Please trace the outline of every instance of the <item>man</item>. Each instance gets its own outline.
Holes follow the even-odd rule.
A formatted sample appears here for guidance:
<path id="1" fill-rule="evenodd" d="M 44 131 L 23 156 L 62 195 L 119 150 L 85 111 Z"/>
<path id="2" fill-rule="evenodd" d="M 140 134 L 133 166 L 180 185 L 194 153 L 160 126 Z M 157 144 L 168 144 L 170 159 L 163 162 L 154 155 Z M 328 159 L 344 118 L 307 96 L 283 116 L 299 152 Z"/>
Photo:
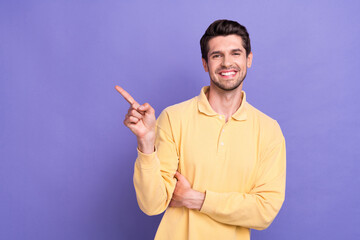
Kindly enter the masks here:
<path id="1" fill-rule="evenodd" d="M 219 20 L 210 25 L 201 39 L 202 62 L 205 70 L 210 75 L 210 86 L 202 89 L 200 95 L 182 103 L 166 108 L 156 122 L 153 108 L 147 103 L 140 105 L 121 87 L 115 87 L 131 105 L 123 123 L 136 135 L 138 143 L 138 157 L 135 163 L 134 182 L 138 203 L 143 212 L 149 215 L 159 214 L 166 210 L 154 239 L 250 239 L 250 229 L 264 229 L 270 225 L 280 209 L 284 200 L 285 184 L 285 141 L 278 123 L 247 103 L 245 93 L 242 88 L 246 74 L 252 63 L 252 56 L 249 35 L 245 27 L 233 21 Z"/>

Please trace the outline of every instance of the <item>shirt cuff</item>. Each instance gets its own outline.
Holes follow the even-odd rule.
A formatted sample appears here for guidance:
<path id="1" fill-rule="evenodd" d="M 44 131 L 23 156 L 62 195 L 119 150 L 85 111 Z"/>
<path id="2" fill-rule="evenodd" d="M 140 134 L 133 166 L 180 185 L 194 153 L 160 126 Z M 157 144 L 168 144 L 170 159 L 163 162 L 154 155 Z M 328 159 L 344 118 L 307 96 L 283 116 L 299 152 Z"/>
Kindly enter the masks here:
<path id="1" fill-rule="evenodd" d="M 157 157 L 156 156 L 157 151 L 156 150 L 152 153 L 148 154 L 146 154 L 142 152 L 137 148 L 138 156 L 136 162 L 137 166 L 142 169 L 152 169 L 160 165 L 160 163 Z"/>
<path id="2" fill-rule="evenodd" d="M 206 193 L 204 202 L 200 210 L 200 212 L 207 214 L 211 214 L 216 212 L 216 206 L 218 206 L 218 203 L 219 197 L 217 193 L 206 190 Z"/>

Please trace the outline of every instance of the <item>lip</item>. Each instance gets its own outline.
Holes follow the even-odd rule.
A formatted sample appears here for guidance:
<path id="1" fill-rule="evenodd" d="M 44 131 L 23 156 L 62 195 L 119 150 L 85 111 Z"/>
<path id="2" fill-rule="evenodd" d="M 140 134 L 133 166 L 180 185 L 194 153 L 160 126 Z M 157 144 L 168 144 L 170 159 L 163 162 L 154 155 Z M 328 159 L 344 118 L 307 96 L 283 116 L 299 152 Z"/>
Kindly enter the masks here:
<path id="1" fill-rule="evenodd" d="M 222 70 L 218 72 L 218 75 L 223 78 L 230 79 L 228 78 L 233 78 L 238 72 L 238 71 L 234 69 L 229 69 L 231 70 Z M 230 73 L 228 72 L 233 72 L 236 74 L 228 75 L 221 75 L 224 73 Z"/>
<path id="2" fill-rule="evenodd" d="M 222 70 L 218 71 L 219 75 L 221 73 L 233 72 L 237 72 L 239 70 L 233 69 L 225 69 L 227 70 Z"/>

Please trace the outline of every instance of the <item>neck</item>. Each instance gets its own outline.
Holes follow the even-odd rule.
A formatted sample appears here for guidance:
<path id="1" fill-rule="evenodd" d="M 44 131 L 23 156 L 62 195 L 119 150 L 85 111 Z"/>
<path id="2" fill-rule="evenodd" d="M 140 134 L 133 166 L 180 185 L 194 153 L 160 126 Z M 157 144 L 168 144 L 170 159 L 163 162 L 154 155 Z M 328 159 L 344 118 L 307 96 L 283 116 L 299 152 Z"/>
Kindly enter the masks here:
<path id="1" fill-rule="evenodd" d="M 231 91 L 226 91 L 219 88 L 211 83 L 208 91 L 206 95 L 211 106 L 214 110 L 216 112 L 221 115 L 225 116 L 226 121 L 238 110 L 241 105 L 242 101 L 242 84 L 237 88 Z"/>

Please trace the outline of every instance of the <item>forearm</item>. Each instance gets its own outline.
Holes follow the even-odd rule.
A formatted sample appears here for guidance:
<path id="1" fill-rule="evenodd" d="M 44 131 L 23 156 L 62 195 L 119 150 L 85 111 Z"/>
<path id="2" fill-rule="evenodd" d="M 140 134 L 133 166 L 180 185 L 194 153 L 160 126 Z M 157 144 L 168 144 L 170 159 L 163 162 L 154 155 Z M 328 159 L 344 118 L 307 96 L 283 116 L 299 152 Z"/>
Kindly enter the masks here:
<path id="1" fill-rule="evenodd" d="M 267 228 L 276 216 L 281 207 L 285 197 L 286 160 L 285 145 L 285 141 L 284 140 L 268 150 L 268 154 L 264 156 L 261 164 L 258 170 L 258 176 L 251 191 L 246 193 L 236 192 L 231 192 L 219 193 L 210 191 L 206 191 L 206 197 L 201 211 L 217 221 L 228 224 L 257 229 L 263 229 Z"/>
<path id="2" fill-rule="evenodd" d="M 175 180 L 173 177 L 173 173 L 163 170 L 161 172 L 160 162 L 156 155 L 156 152 L 149 154 L 145 154 L 139 151 L 138 152 L 138 157 L 135 163 L 134 172 L 134 185 L 136 193 L 138 203 L 141 210 L 148 215 L 156 215 L 162 213 L 167 207 L 171 199 L 171 195 L 173 191 L 175 184 Z"/>
<path id="3" fill-rule="evenodd" d="M 226 224 L 239 226 L 261 230 L 267 228 L 271 223 L 279 211 L 284 200 L 284 195 L 277 193 L 251 194 L 239 193 L 235 192 L 229 193 L 219 193 L 207 191 L 205 200 L 201 210 L 202 213 L 206 214 L 215 220 Z"/>

